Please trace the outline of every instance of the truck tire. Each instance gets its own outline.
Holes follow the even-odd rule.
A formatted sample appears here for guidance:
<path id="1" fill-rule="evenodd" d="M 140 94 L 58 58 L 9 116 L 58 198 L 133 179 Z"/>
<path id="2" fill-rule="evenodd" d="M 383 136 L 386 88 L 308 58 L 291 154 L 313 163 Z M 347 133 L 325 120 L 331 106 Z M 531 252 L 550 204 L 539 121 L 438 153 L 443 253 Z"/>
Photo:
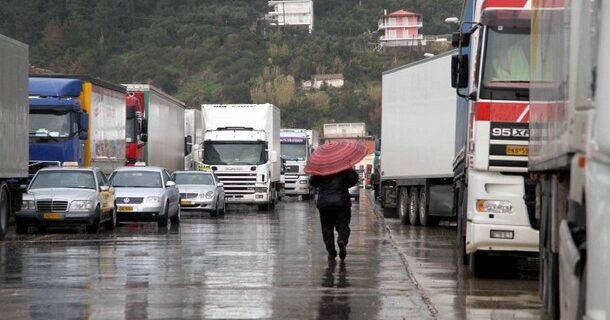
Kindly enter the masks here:
<path id="1" fill-rule="evenodd" d="M 409 221 L 411 225 L 415 226 L 419 224 L 419 216 L 418 212 L 419 206 L 419 199 L 418 188 L 416 187 L 411 187 L 409 194 L 408 217 Z"/>
<path id="2" fill-rule="evenodd" d="M 432 220 L 429 216 L 428 212 L 427 199 L 427 194 L 426 189 L 427 188 L 423 187 L 420 189 L 419 196 L 419 219 L 422 226 L 428 226 L 431 224 L 431 220 Z"/>
<path id="3" fill-rule="evenodd" d="M 494 269 L 492 265 L 492 260 L 488 253 L 484 251 L 476 251 L 475 253 L 471 254 L 469 259 L 470 265 L 470 269 L 474 277 L 484 278 L 488 277 L 493 276 L 492 274 Z"/>
<path id="4" fill-rule="evenodd" d="M 408 208 L 409 200 L 408 190 L 406 187 L 402 187 L 399 191 L 399 195 L 398 212 L 399 218 L 402 224 L 405 225 L 409 224 L 408 212 Z"/>
<path id="5" fill-rule="evenodd" d="M 6 235 L 8 229 L 8 225 L 9 211 L 10 203 L 7 190 L 4 184 L 0 184 L 0 240 L 4 239 Z"/>

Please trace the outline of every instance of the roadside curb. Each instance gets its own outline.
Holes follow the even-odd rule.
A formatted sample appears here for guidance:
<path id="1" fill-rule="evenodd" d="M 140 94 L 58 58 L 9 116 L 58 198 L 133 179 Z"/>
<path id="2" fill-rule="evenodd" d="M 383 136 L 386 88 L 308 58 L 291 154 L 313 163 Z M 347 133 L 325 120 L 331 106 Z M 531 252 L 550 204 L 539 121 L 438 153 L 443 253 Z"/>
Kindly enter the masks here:
<path id="1" fill-rule="evenodd" d="M 400 257 L 406 272 L 407 276 L 411 282 L 419 292 L 422 299 L 431 314 L 433 319 L 438 319 L 438 311 L 426 293 L 424 288 L 417 280 L 413 273 L 409 263 L 407 257 L 404 253 L 400 251 L 398 244 L 394 237 L 390 227 L 385 224 L 385 222 L 382 210 L 375 202 L 372 196 L 370 191 L 366 190 L 365 193 L 367 199 L 374 213 L 384 229 L 386 234 L 389 239 L 392 246 L 399 256 Z"/>

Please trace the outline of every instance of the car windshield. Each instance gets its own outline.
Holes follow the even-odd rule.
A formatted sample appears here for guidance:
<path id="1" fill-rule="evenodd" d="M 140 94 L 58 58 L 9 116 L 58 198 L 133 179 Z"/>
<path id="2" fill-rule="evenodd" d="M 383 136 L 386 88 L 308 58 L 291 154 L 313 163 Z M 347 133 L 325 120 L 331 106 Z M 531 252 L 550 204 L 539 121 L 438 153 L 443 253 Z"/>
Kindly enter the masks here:
<path id="1" fill-rule="evenodd" d="M 204 144 L 204 151 L 203 162 L 208 165 L 257 165 L 265 163 L 267 159 L 265 147 L 265 142 L 210 142 L 206 141 Z"/>
<path id="2" fill-rule="evenodd" d="M 281 156 L 286 160 L 305 160 L 307 153 L 307 148 L 305 143 L 281 143 Z"/>
<path id="3" fill-rule="evenodd" d="M 175 181 L 177 185 L 214 185 L 214 179 L 211 174 L 193 173 L 175 173 Z"/>
<path id="4" fill-rule="evenodd" d="M 31 183 L 30 189 L 57 188 L 68 188 L 91 189 L 96 189 L 96 186 L 93 172 L 89 171 L 79 171 L 57 170 L 51 171 L 40 171 Z"/>
<path id="5" fill-rule="evenodd" d="M 63 112 L 51 112 L 36 110 L 31 110 L 29 116 L 29 130 L 30 136 L 37 137 L 44 137 L 42 138 L 50 137 L 55 138 L 60 137 L 69 137 L 74 130 L 72 127 L 71 112 L 67 111 Z"/>
<path id="6" fill-rule="evenodd" d="M 152 188 L 161 188 L 164 186 L 162 184 L 161 173 L 157 172 L 147 171 L 133 171 L 116 171 L 111 177 L 110 183 L 114 188 L 129 187 Z"/>

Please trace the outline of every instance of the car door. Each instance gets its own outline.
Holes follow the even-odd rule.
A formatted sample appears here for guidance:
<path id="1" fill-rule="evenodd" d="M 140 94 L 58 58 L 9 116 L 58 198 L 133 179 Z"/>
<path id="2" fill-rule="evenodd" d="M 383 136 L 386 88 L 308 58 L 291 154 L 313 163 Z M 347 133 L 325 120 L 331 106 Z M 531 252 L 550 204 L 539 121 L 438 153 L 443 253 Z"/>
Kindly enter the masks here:
<path id="1" fill-rule="evenodd" d="M 101 210 L 103 215 L 107 214 L 111 214 L 114 209 L 115 202 L 114 189 L 109 187 L 109 184 L 107 179 L 103 173 L 99 170 L 95 170 L 96 179 L 98 182 L 98 191 L 101 197 Z M 108 190 L 102 191 L 100 187 L 108 187 Z"/>

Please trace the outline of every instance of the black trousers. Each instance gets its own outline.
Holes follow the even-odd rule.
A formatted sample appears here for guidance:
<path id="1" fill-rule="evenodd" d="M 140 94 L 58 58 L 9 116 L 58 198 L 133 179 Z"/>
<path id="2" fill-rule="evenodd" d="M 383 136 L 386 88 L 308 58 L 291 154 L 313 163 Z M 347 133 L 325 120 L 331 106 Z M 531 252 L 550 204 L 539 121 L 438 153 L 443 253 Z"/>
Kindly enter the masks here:
<path id="1" fill-rule="evenodd" d="M 319 208 L 320 217 L 323 239 L 328 252 L 336 252 L 334 242 L 334 230 L 335 228 L 338 234 L 337 241 L 343 241 L 347 245 L 349 239 L 350 231 L 349 225 L 351 220 L 351 207 L 345 206 L 329 206 L 327 207 Z"/>

